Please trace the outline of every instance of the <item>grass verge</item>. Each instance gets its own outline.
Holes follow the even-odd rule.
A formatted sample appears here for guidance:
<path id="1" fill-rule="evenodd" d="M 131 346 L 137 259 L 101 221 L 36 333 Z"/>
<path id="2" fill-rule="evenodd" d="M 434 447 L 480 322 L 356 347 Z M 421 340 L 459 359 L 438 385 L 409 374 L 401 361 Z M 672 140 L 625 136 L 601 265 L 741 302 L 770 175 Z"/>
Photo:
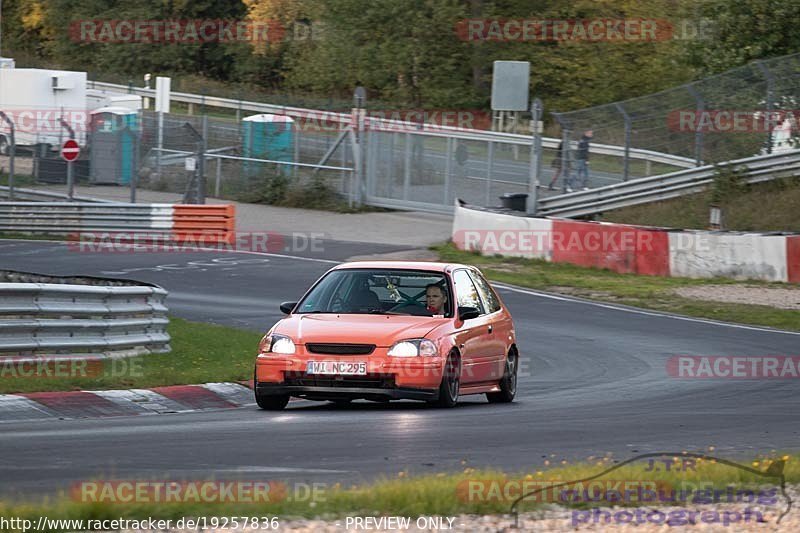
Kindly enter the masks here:
<path id="1" fill-rule="evenodd" d="M 101 369 L 87 364 L 86 371 L 66 371 L 71 377 L 53 377 L 45 375 L 45 371 L 34 371 L 35 377 L 20 376 L 20 366 L 0 361 L 0 393 L 83 390 L 95 390 L 145 388 L 172 385 L 247 380 L 252 378 L 256 349 L 262 334 L 229 327 L 194 322 L 172 317 L 168 329 L 171 339 L 172 353 L 153 354 L 114 361 L 104 361 Z"/>
<path id="2" fill-rule="evenodd" d="M 709 285 L 742 285 L 786 288 L 785 284 L 754 281 L 743 282 L 724 278 L 698 279 L 671 277 L 644 276 L 633 274 L 620 274 L 604 269 L 588 268 L 574 265 L 527 259 L 496 256 L 483 256 L 477 253 L 460 251 L 450 244 L 432 247 L 443 261 L 476 265 L 492 280 L 530 288 L 684 315 L 738 323 L 765 326 L 788 330 L 800 331 L 800 312 L 774 308 L 769 306 L 707 301 L 686 298 L 673 294 L 672 290 L 681 287 Z"/>
<path id="3" fill-rule="evenodd" d="M 513 501 L 521 495 L 542 488 L 552 488 L 523 500 L 517 510 L 526 511 L 538 508 L 544 503 L 555 503 L 577 509 L 601 506 L 707 505 L 714 494 L 700 491 L 721 490 L 719 500 L 724 501 L 727 488 L 752 491 L 759 496 L 777 485 L 777 479 L 756 474 L 744 468 L 725 465 L 714 459 L 687 459 L 679 454 L 658 459 L 652 465 L 645 459 L 621 467 L 598 478 L 605 482 L 587 496 L 587 485 L 576 483 L 602 473 L 618 462 L 609 457 L 593 458 L 572 465 L 562 460 L 561 466 L 511 474 L 503 472 L 468 468 L 457 474 L 441 473 L 410 477 L 405 472 L 362 486 L 323 485 L 309 495 L 296 490 L 296 486 L 269 480 L 270 490 L 262 501 L 251 503 L 201 503 L 187 491 L 181 502 L 167 503 L 147 503 L 148 496 L 135 503 L 120 503 L 117 499 L 125 496 L 120 490 L 97 491 L 91 501 L 82 501 L 81 493 L 61 493 L 56 499 L 39 502 L 0 502 L 0 516 L 12 516 L 37 522 L 38 517 L 93 520 L 134 519 L 150 518 L 175 520 L 184 517 L 278 516 L 283 520 L 300 517 L 329 519 L 348 515 L 365 516 L 409 516 L 475 514 L 508 514 Z M 783 473 L 788 484 L 800 482 L 800 461 L 799 457 L 772 453 L 741 465 L 763 473 L 783 462 Z M 625 494 L 618 481 L 626 481 L 647 490 L 658 487 L 665 494 L 656 493 L 656 501 L 644 501 L 633 492 Z M 777 491 L 764 506 L 780 513 L 787 503 Z M 674 490 L 678 501 L 664 501 L 672 495 Z M 562 490 L 575 490 L 572 496 L 564 495 Z M 562 488 L 551 486 L 566 483 Z M 104 482 L 96 479 L 102 488 Z"/>

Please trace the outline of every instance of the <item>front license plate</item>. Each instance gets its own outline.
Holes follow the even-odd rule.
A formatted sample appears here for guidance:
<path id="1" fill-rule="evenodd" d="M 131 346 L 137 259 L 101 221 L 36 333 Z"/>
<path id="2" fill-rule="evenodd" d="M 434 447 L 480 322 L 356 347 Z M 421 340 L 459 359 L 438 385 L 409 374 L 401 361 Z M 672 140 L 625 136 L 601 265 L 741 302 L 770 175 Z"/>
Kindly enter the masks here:
<path id="1" fill-rule="evenodd" d="M 367 375 L 367 366 L 365 362 L 345 362 L 323 361 L 309 361 L 307 364 L 306 374 L 331 375 Z"/>

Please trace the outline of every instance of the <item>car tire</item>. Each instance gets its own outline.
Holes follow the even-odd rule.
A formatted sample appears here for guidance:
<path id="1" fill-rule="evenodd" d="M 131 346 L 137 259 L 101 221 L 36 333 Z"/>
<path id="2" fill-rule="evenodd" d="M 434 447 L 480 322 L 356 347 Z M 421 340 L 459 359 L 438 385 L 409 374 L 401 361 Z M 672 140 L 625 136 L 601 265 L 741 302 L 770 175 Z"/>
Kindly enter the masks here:
<path id="1" fill-rule="evenodd" d="M 456 351 L 452 351 L 448 356 L 445 364 L 441 383 L 439 389 L 439 398 L 434 402 L 438 407 L 447 408 L 451 408 L 457 406 L 460 387 L 460 378 L 461 370 L 460 359 Z"/>
<path id="2" fill-rule="evenodd" d="M 259 394 L 257 390 L 258 384 L 255 368 L 254 370 L 254 376 L 253 383 L 255 400 L 258 407 L 264 410 L 271 410 L 273 411 L 282 410 L 287 406 L 290 399 L 290 395 L 265 395 Z"/>
<path id="3" fill-rule="evenodd" d="M 0 136 L 0 155 L 7 156 L 10 154 L 10 146 L 8 140 L 5 136 L 1 135 Z"/>
<path id="4" fill-rule="evenodd" d="M 287 405 L 290 399 L 290 395 L 261 395 L 256 392 L 255 395 L 256 402 L 259 407 L 264 410 L 273 410 L 271 411 L 283 410 Z"/>
<path id="5" fill-rule="evenodd" d="M 503 377 L 500 382 L 500 391 L 486 394 L 487 398 L 490 403 L 510 403 L 514 401 L 517 387 L 517 379 L 519 360 L 519 355 L 513 348 L 509 353 L 506 359 L 505 369 Z"/>
<path id="6" fill-rule="evenodd" d="M 342 398 L 340 399 L 330 400 L 330 402 L 338 406 L 343 406 L 348 405 L 352 402 L 352 398 Z"/>

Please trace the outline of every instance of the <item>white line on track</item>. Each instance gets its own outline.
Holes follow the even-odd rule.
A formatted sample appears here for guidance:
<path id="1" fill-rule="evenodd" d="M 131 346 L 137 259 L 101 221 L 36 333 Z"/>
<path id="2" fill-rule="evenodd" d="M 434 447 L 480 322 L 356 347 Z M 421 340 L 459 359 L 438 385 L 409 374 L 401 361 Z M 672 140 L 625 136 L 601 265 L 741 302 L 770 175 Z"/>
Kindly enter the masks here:
<path id="1" fill-rule="evenodd" d="M 765 332 L 772 333 L 778 333 L 799 336 L 800 332 L 789 331 L 763 327 L 744 325 L 706 319 L 689 317 L 678 315 L 643 310 L 631 307 L 620 306 L 577 298 L 546 293 L 536 291 L 502 283 L 492 282 L 493 286 L 510 291 L 544 298 L 588 305 L 630 313 L 648 316 L 659 317 L 713 325 L 732 328 Z"/>

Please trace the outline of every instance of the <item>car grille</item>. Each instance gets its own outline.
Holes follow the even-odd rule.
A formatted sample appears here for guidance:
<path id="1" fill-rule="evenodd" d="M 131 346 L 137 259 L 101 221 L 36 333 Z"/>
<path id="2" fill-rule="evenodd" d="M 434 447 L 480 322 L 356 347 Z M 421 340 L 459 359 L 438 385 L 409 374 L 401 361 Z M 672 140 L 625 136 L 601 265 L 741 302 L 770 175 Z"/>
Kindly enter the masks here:
<path id="1" fill-rule="evenodd" d="M 323 376 L 312 376 L 302 373 L 296 374 L 286 374 L 284 384 L 290 386 L 310 386 L 348 388 L 374 388 L 389 389 L 395 387 L 394 378 L 390 376 L 385 376 L 376 374 L 361 376 L 343 376 L 339 377 Z"/>
<path id="2" fill-rule="evenodd" d="M 319 354 L 344 355 L 367 355 L 372 353 L 376 346 L 373 344 L 355 344 L 333 343 L 309 343 L 305 345 L 309 352 Z"/>

